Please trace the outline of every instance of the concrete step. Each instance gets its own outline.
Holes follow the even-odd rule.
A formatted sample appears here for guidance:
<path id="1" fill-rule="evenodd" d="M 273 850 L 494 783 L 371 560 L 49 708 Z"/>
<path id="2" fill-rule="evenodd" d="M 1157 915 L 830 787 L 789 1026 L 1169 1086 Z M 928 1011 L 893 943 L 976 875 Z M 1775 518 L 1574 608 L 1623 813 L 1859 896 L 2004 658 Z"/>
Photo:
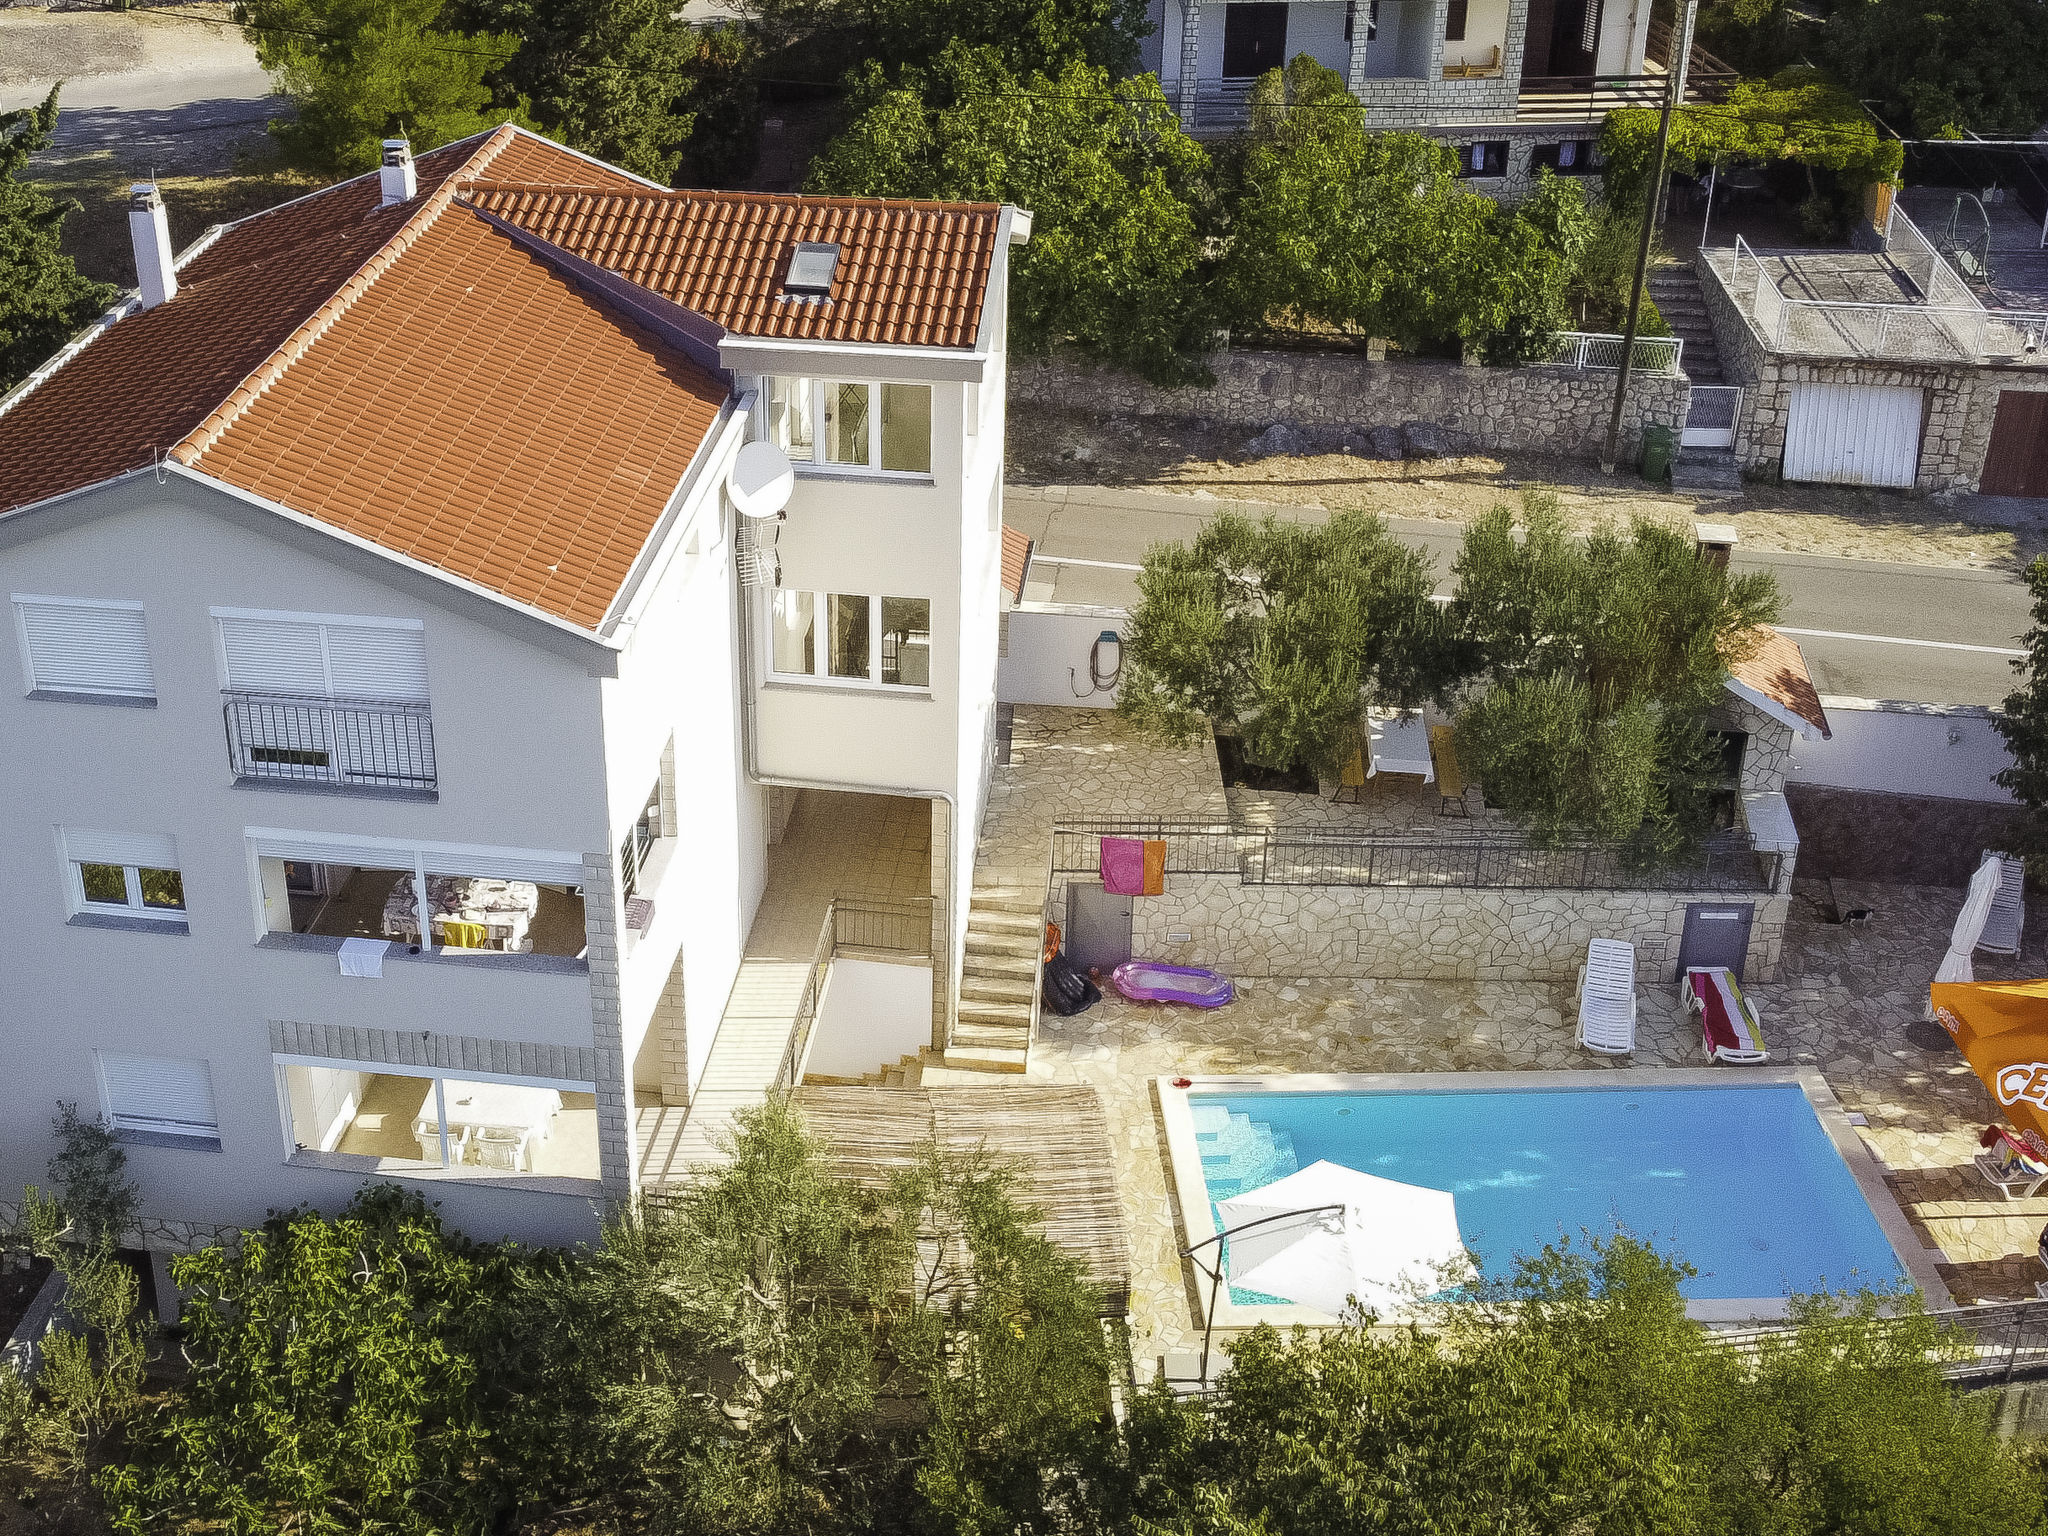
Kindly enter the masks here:
<path id="1" fill-rule="evenodd" d="M 1024 915 L 1038 915 L 1043 913 L 1047 896 L 1043 888 L 1013 887 L 976 887 L 973 891 L 970 902 L 970 914 L 982 910 L 1006 912 Z"/>
<path id="2" fill-rule="evenodd" d="M 1029 1005 L 1033 990 L 1031 984 L 1011 978 L 989 978 L 963 975 L 960 991 L 962 1002 L 972 1001 L 999 1004 L 1018 1004 Z"/>
<path id="3" fill-rule="evenodd" d="M 983 1024 L 1001 1027 L 1014 1027 L 1020 1025 L 1028 1029 L 1031 1015 L 1031 1003 L 1027 997 L 1011 1001 L 1001 1001 L 977 999 L 963 999 L 958 1010 L 959 1020 L 963 1023 Z"/>
<path id="4" fill-rule="evenodd" d="M 978 923 L 971 923 L 965 939 L 965 952 L 969 955 L 988 955 L 1006 958 L 1022 957 L 1035 959 L 1042 951 L 1043 939 L 1036 934 L 990 932 L 982 929 Z"/>
<path id="5" fill-rule="evenodd" d="M 1013 977 L 1020 978 L 1029 983 L 1037 974 L 1037 954 L 1019 955 L 978 953 L 970 948 L 963 962 L 963 976 Z"/>
<path id="6" fill-rule="evenodd" d="M 1027 1052 L 989 1049 L 956 1050 L 948 1049 L 940 1065 L 924 1067 L 921 1080 L 921 1086 L 970 1085 L 986 1082 L 991 1075 L 1019 1075 L 1027 1070 Z"/>
<path id="7" fill-rule="evenodd" d="M 970 910 L 969 930 L 1026 936 L 1036 941 L 1041 939 L 1044 925 L 1037 910 L 1027 913 L 988 907 L 977 907 Z"/>
<path id="8" fill-rule="evenodd" d="M 1672 467 L 1672 489 L 1692 494 L 1728 497 L 1742 495 L 1743 487 L 1739 463 L 1730 449 L 1682 448 Z"/>

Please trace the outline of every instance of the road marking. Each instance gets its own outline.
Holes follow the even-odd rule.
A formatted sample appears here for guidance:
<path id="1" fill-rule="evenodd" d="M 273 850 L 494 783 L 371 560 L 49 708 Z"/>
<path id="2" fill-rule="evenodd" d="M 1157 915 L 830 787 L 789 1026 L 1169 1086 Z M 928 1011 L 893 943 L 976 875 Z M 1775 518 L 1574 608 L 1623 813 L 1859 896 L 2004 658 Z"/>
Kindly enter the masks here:
<path id="1" fill-rule="evenodd" d="M 1892 644 L 2012 657 L 2022 657 L 2028 654 L 2024 650 L 1963 643 L 1857 633 L 1795 628 L 1779 625 L 1778 630 L 1786 635 L 1858 642 Z"/>
<path id="2" fill-rule="evenodd" d="M 1143 565 L 1050 555 L 1034 551 L 1031 558 L 1033 563 L 1081 566 L 1130 572 L 1142 572 Z"/>

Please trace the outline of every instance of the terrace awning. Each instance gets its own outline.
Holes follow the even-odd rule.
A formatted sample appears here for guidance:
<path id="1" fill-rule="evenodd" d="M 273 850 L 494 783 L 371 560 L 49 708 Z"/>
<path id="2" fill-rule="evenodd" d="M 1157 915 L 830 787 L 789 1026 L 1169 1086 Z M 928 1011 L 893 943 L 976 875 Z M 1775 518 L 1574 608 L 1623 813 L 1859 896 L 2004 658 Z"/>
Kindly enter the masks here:
<path id="1" fill-rule="evenodd" d="M 2048 979 L 1990 983 L 1934 983 L 1929 990 L 1936 1020 L 1945 1027 L 1995 1100 L 2017 1127 L 2048 1135 Z"/>

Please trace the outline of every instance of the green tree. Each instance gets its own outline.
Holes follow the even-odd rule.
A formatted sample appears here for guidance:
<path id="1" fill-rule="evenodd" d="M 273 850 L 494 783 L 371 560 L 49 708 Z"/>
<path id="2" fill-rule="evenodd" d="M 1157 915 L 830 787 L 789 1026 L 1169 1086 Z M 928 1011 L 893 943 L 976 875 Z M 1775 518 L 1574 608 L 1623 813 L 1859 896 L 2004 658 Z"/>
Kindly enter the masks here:
<path id="1" fill-rule="evenodd" d="M 115 288 L 83 278 L 59 248 L 62 223 L 78 206 L 74 201 L 58 202 L 21 176 L 31 156 L 48 146 L 58 117 L 59 87 L 53 87 L 41 105 L 0 113 L 0 394 L 11 389 L 114 301 Z"/>
<path id="2" fill-rule="evenodd" d="M 1150 31 L 1147 0 L 749 0 L 744 8 L 749 24 L 772 50 L 798 50 L 826 59 L 872 61 L 890 71 L 928 66 L 955 43 L 971 50 L 989 50 L 1011 73 L 1057 75 L 1074 63 L 1088 64 L 1121 78 L 1137 69 L 1139 43 Z"/>
<path id="3" fill-rule="evenodd" d="M 485 76 L 511 62 L 521 40 L 511 33 L 473 35 L 443 27 L 443 0 L 238 0 L 234 13 L 277 90 L 292 100 L 295 116 L 273 120 L 269 129 L 294 163 L 313 170 L 354 174 L 377 166 L 385 137 L 407 137 L 420 152 L 510 121 L 533 127 L 523 100 L 495 109 Z"/>
<path id="4" fill-rule="evenodd" d="M 2022 639 L 2026 654 L 2009 663 L 2022 684 L 2006 697 L 1994 722 L 2014 763 L 1994 775 L 1994 781 L 2032 811 L 2031 842 L 2048 847 L 2048 557 L 2038 557 L 2028 566 L 2024 576 L 2032 599 L 2032 625 Z"/>
<path id="5" fill-rule="evenodd" d="M 251 1535 L 269 1531 L 430 1533 L 480 1524 L 502 1496 L 483 1476 L 490 1466 L 490 1385 L 479 1365 L 496 1324 L 495 1298 L 512 1283 L 517 1257 L 450 1237 L 417 1194 L 382 1185 L 362 1192 L 338 1219 L 301 1211 L 278 1215 L 234 1244 L 176 1258 L 172 1272 L 188 1300 L 182 1318 L 191 1370 L 181 1396 L 141 1432 L 133 1459 L 105 1470 L 99 1480 L 116 1529 L 131 1532 L 201 1526 Z"/>
<path id="6" fill-rule="evenodd" d="M 1444 690 L 1457 665 L 1431 594 L 1432 574 L 1426 558 L 1394 539 L 1376 516 L 1344 511 L 1320 526 L 1222 516 L 1206 525 L 1191 544 L 1155 546 L 1138 577 L 1140 602 L 1127 627 L 1118 711 L 1151 735 L 1185 744 L 1216 728 L 1241 736 L 1249 760 L 1278 767 L 1306 764 L 1332 777 L 1356 745 L 1357 721 L 1366 702 L 1410 705 Z"/>
<path id="7" fill-rule="evenodd" d="M 1554 496 L 1526 495 L 1519 538 L 1514 514 L 1498 506 L 1468 528 L 1458 561 L 1451 618 L 1487 685 L 1457 711 L 1459 761 L 1484 785 L 1489 802 L 1508 810 L 1546 839 L 1578 834 L 1636 842 L 1643 857 L 1664 861 L 1682 856 L 1704 836 L 1717 774 L 1705 720 L 1720 701 L 1727 670 L 1759 626 L 1775 620 L 1781 600 L 1768 573 L 1732 574 L 1699 556 L 1692 543 L 1670 529 L 1639 521 L 1624 535 L 1603 531 L 1581 541 L 1570 535 Z"/>
<path id="8" fill-rule="evenodd" d="M 690 100 L 703 46 L 670 0 L 461 0 L 463 31 L 513 41 L 517 50 L 493 75 L 499 101 L 531 114 L 545 130 L 566 144 L 665 185 L 673 180 L 681 147 L 696 123 Z"/>
<path id="9" fill-rule="evenodd" d="M 1034 213 L 1031 240 L 1012 254 L 1011 343 L 1022 352 L 1043 351 L 1065 342 L 1163 383 L 1198 377 L 1210 330 L 1201 300 L 1200 249 L 1193 205 L 1205 182 L 1208 158 L 1185 133 L 1150 75 L 1116 82 L 1100 67 L 1074 61 L 1052 75 L 1017 76 L 994 51 L 953 44 L 926 69 L 906 71 L 897 84 L 872 64 L 853 86 L 849 125 L 812 164 L 809 190 L 845 195 L 1012 202 Z"/>
<path id="10" fill-rule="evenodd" d="M 759 156 L 762 123 L 756 72 L 762 53 L 755 34 L 736 24 L 727 23 L 695 30 L 694 82 L 692 100 L 694 128 L 684 147 L 679 185 L 718 187 L 735 186 L 752 173 Z"/>
<path id="11" fill-rule="evenodd" d="M 1926 137 L 2027 138 L 2048 118 L 2048 75 L 2040 66 L 2048 56 L 2048 9 L 2034 0 L 1946 0 L 1937 7 L 1918 0 L 1836 0 L 1816 52 L 1856 97 L 1870 100 L 1896 130 Z"/>

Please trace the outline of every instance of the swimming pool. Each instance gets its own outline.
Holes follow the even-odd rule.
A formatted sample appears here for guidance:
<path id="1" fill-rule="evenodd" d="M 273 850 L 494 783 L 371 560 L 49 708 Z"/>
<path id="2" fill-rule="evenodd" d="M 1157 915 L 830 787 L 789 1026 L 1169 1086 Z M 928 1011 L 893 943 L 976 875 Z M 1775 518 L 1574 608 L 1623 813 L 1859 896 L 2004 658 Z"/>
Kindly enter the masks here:
<path id="1" fill-rule="evenodd" d="M 1561 1236 L 1606 1235 L 1621 1227 L 1699 1270 L 1682 1288 L 1696 1317 L 1779 1316 L 1786 1293 L 1913 1281 L 1943 1301 L 1930 1259 L 1892 1200 L 1879 1171 L 1816 1072 L 1742 1073 L 1644 1068 L 1599 1073 L 1425 1074 L 1362 1078 L 1202 1079 L 1181 1090 L 1161 1081 L 1176 1178 L 1192 1242 L 1216 1232 L 1214 1202 L 1261 1186 L 1320 1159 L 1455 1194 L 1460 1234 L 1490 1275 Z M 1226 1301 L 1247 1320 L 1290 1309 L 1255 1294 L 1232 1290 Z"/>

